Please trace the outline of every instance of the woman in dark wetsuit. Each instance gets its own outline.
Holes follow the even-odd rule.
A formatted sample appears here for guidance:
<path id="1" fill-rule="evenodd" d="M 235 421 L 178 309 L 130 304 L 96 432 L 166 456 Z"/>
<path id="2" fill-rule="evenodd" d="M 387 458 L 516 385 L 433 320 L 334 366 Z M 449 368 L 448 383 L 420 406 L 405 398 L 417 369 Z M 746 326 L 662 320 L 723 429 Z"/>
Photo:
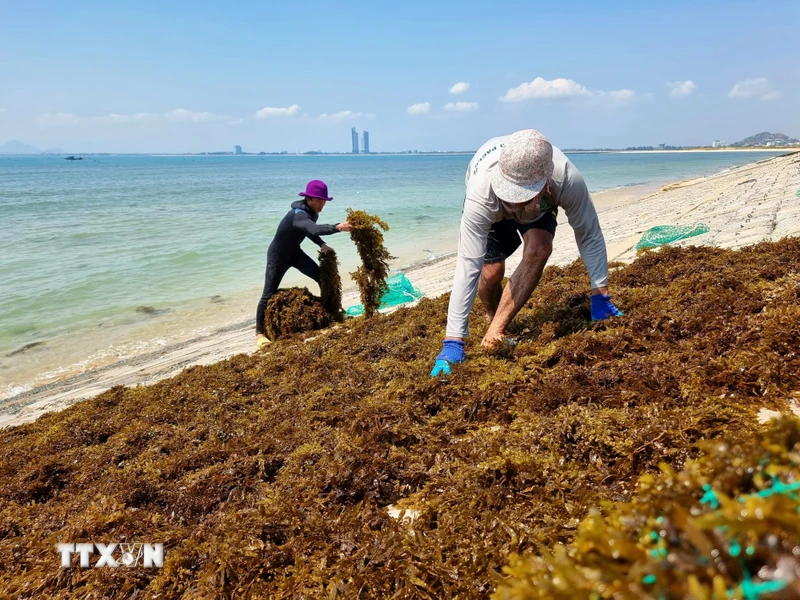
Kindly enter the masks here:
<path id="1" fill-rule="evenodd" d="M 326 202 L 331 201 L 326 184 L 318 179 L 308 182 L 305 192 L 298 194 L 304 198 L 291 204 L 290 210 L 280 223 L 268 250 L 264 290 L 258 305 L 256 319 L 256 345 L 260 347 L 269 341 L 265 336 L 264 314 L 268 300 L 277 290 L 283 277 L 291 266 L 318 283 L 320 279 L 320 269 L 316 262 L 301 249 L 301 243 L 308 238 L 327 252 L 331 249 L 323 242 L 320 236 L 352 231 L 352 226 L 347 221 L 333 225 L 318 225 L 316 221 Z"/>

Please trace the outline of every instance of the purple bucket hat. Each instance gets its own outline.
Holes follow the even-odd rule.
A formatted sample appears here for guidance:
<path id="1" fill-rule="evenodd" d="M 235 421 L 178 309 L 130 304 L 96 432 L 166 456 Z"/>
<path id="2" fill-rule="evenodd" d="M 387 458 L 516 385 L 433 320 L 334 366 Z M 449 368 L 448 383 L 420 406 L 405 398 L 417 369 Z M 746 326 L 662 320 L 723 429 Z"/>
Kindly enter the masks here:
<path id="1" fill-rule="evenodd" d="M 297 195 L 301 196 L 322 199 L 328 201 L 332 201 L 334 197 L 328 197 L 328 189 L 326 184 L 320 180 L 312 180 L 307 184 L 305 192 L 302 192 Z"/>

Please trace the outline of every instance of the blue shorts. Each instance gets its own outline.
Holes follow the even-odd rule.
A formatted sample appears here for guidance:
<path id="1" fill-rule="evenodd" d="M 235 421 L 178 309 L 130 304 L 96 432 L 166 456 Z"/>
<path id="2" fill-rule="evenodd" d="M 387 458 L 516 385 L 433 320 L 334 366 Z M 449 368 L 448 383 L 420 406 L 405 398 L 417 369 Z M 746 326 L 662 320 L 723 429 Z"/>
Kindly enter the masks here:
<path id="1" fill-rule="evenodd" d="M 522 243 L 522 235 L 532 229 L 540 229 L 555 235 L 557 224 L 557 208 L 547 212 L 543 217 L 531 223 L 522 224 L 510 219 L 503 220 L 494 224 L 489 232 L 484 262 L 486 264 L 491 264 L 503 261 L 514 253 Z"/>

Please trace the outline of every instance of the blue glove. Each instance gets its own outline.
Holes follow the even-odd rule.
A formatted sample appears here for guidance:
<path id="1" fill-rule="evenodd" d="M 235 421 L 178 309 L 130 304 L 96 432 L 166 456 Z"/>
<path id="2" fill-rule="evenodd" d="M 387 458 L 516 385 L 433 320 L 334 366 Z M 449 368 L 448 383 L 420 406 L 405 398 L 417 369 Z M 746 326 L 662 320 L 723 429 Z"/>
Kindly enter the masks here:
<path id="1" fill-rule="evenodd" d="M 441 351 L 437 357 L 434 367 L 431 372 L 432 377 L 442 374 L 447 375 L 451 374 L 450 364 L 463 362 L 465 358 L 464 349 L 464 342 L 457 340 L 445 340 Z"/>
<path id="2" fill-rule="evenodd" d="M 605 319 L 608 317 L 615 317 L 622 316 L 624 313 L 616 308 L 612 302 L 609 295 L 591 295 L 591 311 L 592 321 L 596 321 Z"/>

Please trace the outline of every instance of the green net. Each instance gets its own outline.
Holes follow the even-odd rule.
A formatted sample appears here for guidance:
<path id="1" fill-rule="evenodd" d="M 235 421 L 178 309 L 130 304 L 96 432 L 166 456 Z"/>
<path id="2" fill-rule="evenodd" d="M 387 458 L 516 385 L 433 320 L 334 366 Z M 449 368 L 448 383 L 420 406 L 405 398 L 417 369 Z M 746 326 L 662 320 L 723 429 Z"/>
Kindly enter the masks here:
<path id="1" fill-rule="evenodd" d="M 636 246 L 637 250 L 648 248 L 656 247 L 709 232 L 708 226 L 702 223 L 696 223 L 692 225 L 678 226 L 657 226 L 649 229 L 645 232 Z"/>
<path id="2" fill-rule="evenodd" d="M 415 289 L 403 272 L 389 277 L 386 282 L 388 289 L 381 298 L 381 303 L 379 309 L 387 308 L 414 301 L 420 299 L 423 295 L 419 290 Z M 364 310 L 362 303 L 348 307 L 345 313 L 350 316 L 359 316 L 363 314 Z"/>

